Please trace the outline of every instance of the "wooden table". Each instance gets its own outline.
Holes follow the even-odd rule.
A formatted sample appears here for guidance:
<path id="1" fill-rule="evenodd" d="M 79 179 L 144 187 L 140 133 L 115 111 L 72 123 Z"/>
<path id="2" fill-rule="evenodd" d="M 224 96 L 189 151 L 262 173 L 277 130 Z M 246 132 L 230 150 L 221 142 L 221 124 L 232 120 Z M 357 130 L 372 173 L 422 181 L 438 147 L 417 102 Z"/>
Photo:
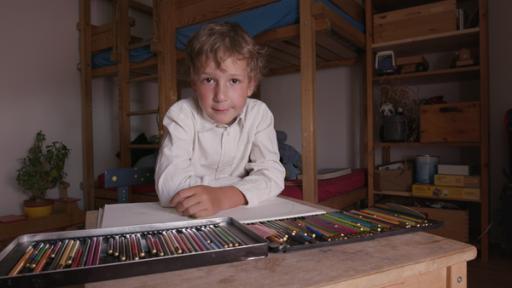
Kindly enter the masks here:
<path id="1" fill-rule="evenodd" d="M 476 257 L 476 248 L 470 245 L 423 232 L 418 232 L 355 243 L 287 253 L 271 254 L 266 258 L 175 271 L 86 284 L 85 287 L 142 287 L 168 287 L 177 285 L 181 287 L 258 287 L 384 287 L 388 288 L 409 287 L 429 288 L 444 287 L 467 287 L 466 263 Z M 97 212 L 91 210 L 87 215 L 87 227 L 91 228 L 95 226 Z"/>

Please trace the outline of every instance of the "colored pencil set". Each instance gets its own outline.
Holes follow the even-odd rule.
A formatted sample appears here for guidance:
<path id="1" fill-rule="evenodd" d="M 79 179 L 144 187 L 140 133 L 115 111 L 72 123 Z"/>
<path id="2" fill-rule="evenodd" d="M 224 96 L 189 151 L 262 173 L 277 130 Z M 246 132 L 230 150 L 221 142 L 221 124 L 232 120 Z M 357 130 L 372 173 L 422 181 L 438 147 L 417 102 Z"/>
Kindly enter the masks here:
<path id="1" fill-rule="evenodd" d="M 132 261 L 151 258 L 196 253 L 248 245 L 233 228 L 227 225 L 212 224 L 202 226 L 125 234 L 88 237 L 73 239 L 38 241 L 31 243 L 9 272 L 8 276 L 15 276 L 20 274 L 33 273 L 73 268 L 79 268 L 109 263 Z"/>
<path id="2" fill-rule="evenodd" d="M 359 210 L 352 210 L 331 212 L 323 214 L 310 216 L 276 220 L 247 224 L 246 225 L 254 232 L 269 241 L 271 248 L 282 250 L 292 247 L 296 247 L 300 245 L 305 245 L 316 246 L 313 244 L 319 244 L 329 242 L 341 242 L 344 240 L 350 240 L 358 238 L 361 240 L 373 238 L 377 236 L 384 236 L 393 232 L 409 232 L 412 230 L 421 230 L 432 228 L 434 222 L 412 215 L 394 211 L 383 206 L 379 208 L 370 208 Z"/>

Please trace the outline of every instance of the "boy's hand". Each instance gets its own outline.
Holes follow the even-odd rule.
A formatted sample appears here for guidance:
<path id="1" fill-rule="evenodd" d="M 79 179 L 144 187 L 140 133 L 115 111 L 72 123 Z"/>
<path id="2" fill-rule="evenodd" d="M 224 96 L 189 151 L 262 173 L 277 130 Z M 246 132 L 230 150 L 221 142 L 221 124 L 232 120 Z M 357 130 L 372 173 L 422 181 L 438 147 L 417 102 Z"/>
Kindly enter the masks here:
<path id="1" fill-rule="evenodd" d="M 245 204 L 246 200 L 243 194 L 236 188 L 232 186 L 224 187 L 214 187 L 203 185 L 198 185 L 180 191 L 171 199 L 170 203 L 171 207 L 175 207 L 176 211 L 182 215 L 193 217 L 203 217 L 212 215 L 222 210 L 239 206 Z"/>

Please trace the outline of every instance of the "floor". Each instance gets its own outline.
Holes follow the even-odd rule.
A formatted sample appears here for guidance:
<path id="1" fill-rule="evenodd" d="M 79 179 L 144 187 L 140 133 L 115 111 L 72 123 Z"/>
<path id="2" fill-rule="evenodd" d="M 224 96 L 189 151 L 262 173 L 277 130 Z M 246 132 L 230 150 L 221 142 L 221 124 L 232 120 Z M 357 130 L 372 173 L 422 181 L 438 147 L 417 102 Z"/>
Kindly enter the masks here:
<path id="1" fill-rule="evenodd" d="M 482 263 L 479 258 L 468 263 L 468 288 L 512 288 L 512 252 L 507 253 L 500 249 L 490 247 L 489 260 L 487 263 Z"/>

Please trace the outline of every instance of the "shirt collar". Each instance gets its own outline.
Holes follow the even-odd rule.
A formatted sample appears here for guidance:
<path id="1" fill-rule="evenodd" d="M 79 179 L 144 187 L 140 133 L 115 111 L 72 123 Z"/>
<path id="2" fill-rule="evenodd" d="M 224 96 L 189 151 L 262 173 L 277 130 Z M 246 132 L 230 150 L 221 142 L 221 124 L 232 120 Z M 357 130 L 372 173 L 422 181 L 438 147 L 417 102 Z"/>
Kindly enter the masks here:
<path id="1" fill-rule="evenodd" d="M 242 111 L 242 112 L 235 120 L 231 125 L 219 124 L 215 123 L 200 107 L 199 104 L 195 98 L 194 102 L 202 120 L 201 123 L 201 129 L 199 130 L 204 131 L 209 130 L 215 128 L 227 128 L 231 127 L 235 125 L 239 125 L 242 129 L 244 125 L 245 124 L 247 111 L 247 105 L 248 107 L 247 101 Z"/>

